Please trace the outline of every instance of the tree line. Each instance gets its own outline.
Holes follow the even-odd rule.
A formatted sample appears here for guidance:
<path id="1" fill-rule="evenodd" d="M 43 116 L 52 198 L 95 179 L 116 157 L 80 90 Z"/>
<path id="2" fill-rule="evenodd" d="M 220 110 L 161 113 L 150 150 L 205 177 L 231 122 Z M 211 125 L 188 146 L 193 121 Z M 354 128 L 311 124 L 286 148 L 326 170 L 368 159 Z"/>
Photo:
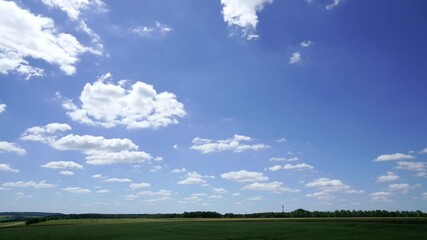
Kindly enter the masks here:
<path id="1" fill-rule="evenodd" d="M 298 209 L 290 212 L 266 212 L 258 213 L 240 214 L 230 213 L 222 214 L 217 212 L 207 211 L 199 211 L 179 213 L 163 214 L 95 214 L 91 213 L 85 214 L 60 214 L 41 217 L 26 217 L 26 224 L 28 225 L 51 220 L 66 219 L 108 219 L 131 218 L 335 218 L 368 217 L 427 217 L 427 213 L 418 210 L 416 211 L 397 211 L 375 210 L 347 210 L 325 211 L 310 211 L 302 209 Z"/>

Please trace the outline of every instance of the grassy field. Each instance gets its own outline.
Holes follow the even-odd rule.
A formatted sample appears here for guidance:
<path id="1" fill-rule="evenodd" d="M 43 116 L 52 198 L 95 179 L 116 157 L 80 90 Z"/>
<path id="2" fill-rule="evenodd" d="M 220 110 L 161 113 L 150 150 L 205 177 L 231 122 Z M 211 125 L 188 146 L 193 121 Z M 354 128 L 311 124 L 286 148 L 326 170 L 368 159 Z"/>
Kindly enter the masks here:
<path id="1" fill-rule="evenodd" d="M 377 240 L 388 239 L 427 239 L 427 219 L 398 219 L 366 218 L 364 219 L 275 219 L 224 219 L 216 220 L 172 219 L 168 220 L 162 219 L 122 219 L 56 220 L 28 226 L 14 226 L 0 228 L 0 238 L 9 240 L 22 239 L 30 240 L 35 239 L 59 239 L 63 240 L 72 239 L 125 239 L 129 240 L 136 239 L 243 239 L 352 239 L 373 239 Z"/>

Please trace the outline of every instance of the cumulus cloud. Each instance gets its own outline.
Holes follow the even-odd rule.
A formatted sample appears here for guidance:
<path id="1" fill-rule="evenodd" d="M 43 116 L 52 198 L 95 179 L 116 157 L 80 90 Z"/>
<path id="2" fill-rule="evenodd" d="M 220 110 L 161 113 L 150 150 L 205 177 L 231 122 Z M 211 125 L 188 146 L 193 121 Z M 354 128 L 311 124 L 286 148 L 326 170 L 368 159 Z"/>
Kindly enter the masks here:
<path id="1" fill-rule="evenodd" d="M 110 190 L 106 189 L 101 189 L 95 192 L 97 193 L 101 193 L 102 194 L 112 192 Z"/>
<path id="2" fill-rule="evenodd" d="M 106 182 L 111 182 L 120 183 L 124 183 L 133 182 L 129 179 L 127 178 L 109 178 L 103 181 Z"/>
<path id="3" fill-rule="evenodd" d="M 98 179 L 107 178 L 107 177 L 100 174 L 95 174 L 91 176 L 93 177 L 92 178 Z"/>
<path id="4" fill-rule="evenodd" d="M 296 52 L 292 53 L 292 56 L 290 57 L 289 64 L 295 64 L 300 62 L 301 60 L 301 56 L 300 52 Z"/>
<path id="5" fill-rule="evenodd" d="M 0 113 L 1 113 L 5 111 L 6 111 L 7 105 L 5 104 L 0 103 Z"/>
<path id="6" fill-rule="evenodd" d="M 399 161 L 398 163 L 397 161 L 397 166 L 395 167 L 396 169 L 412 171 L 425 171 L 426 169 L 426 163 L 424 162 L 409 162 Z"/>
<path id="7" fill-rule="evenodd" d="M 341 192 L 354 193 L 359 192 L 361 191 L 356 191 L 351 189 L 351 187 L 345 184 L 340 180 L 334 179 L 324 178 L 320 178 L 307 183 L 305 186 L 309 188 L 317 188 L 321 190 L 323 192 Z"/>
<path id="8" fill-rule="evenodd" d="M 400 178 L 400 177 L 393 172 L 389 172 L 391 171 L 387 172 L 387 175 L 382 175 L 377 177 L 377 182 L 387 182 L 396 180 Z"/>
<path id="9" fill-rule="evenodd" d="M 187 169 L 186 168 L 183 168 L 179 169 L 174 169 L 170 172 L 173 173 L 183 173 L 187 171 Z"/>
<path id="10" fill-rule="evenodd" d="M 271 146 L 264 144 L 246 144 L 254 140 L 251 137 L 240 135 L 235 134 L 232 138 L 220 140 L 215 141 L 210 139 L 205 139 L 197 137 L 192 140 L 193 146 L 189 147 L 191 149 L 199 151 L 204 154 L 214 152 L 230 151 L 237 152 L 241 152 L 245 151 L 250 150 L 256 151 L 257 150 L 269 148 Z"/>
<path id="11" fill-rule="evenodd" d="M 409 159 L 414 159 L 415 157 L 411 155 L 399 153 L 395 153 L 393 154 L 385 154 L 378 156 L 375 160 L 374 158 L 374 162 L 392 161 L 396 160 Z"/>
<path id="12" fill-rule="evenodd" d="M 60 171 L 59 173 L 60 175 L 69 176 L 73 176 L 74 174 L 74 172 L 65 170 L 66 171 Z"/>
<path id="13" fill-rule="evenodd" d="M 268 168 L 269 171 L 278 171 L 282 169 L 282 166 L 280 165 L 275 165 L 273 166 Z"/>
<path id="14" fill-rule="evenodd" d="M 375 193 L 371 193 L 370 196 L 372 201 L 376 201 L 389 202 L 391 201 L 390 197 L 393 195 L 389 192 L 373 192 Z"/>
<path id="15" fill-rule="evenodd" d="M 86 189 L 79 187 L 67 187 L 62 189 L 64 191 L 66 191 L 70 193 L 79 194 L 84 194 L 91 193 L 92 191 L 88 189 Z"/>
<path id="16" fill-rule="evenodd" d="M 94 52 L 94 50 L 81 44 L 73 35 L 62 33 L 55 27 L 54 21 L 50 18 L 44 17 L 40 15 L 35 15 L 28 10 L 21 8 L 15 2 L 0 0 L 0 12 L 2 12 L 0 19 L 0 29 L 7 37 L 0 38 L 0 73 L 6 74 L 12 72 L 25 75 L 28 80 L 34 76 L 44 76 L 44 70 L 40 68 L 31 66 L 27 59 L 39 59 L 51 64 L 58 65 L 63 72 L 68 75 L 73 75 L 76 71 L 75 65 L 79 60 L 79 55 L 86 52 Z"/>
<path id="17" fill-rule="evenodd" d="M 427 153 L 427 148 L 423 148 L 425 149 L 419 151 L 419 153 L 423 154 Z"/>
<path id="18" fill-rule="evenodd" d="M 99 78 L 96 82 L 86 84 L 83 89 L 79 98 L 81 105 L 80 107 L 71 100 L 65 100 L 63 106 L 67 111 L 67 115 L 74 121 L 84 124 L 109 128 L 119 126 L 124 126 L 129 129 L 148 128 L 154 128 L 165 127 L 172 124 L 178 124 L 178 119 L 186 115 L 183 104 L 178 101 L 173 93 L 165 92 L 157 93 L 153 86 L 142 82 L 135 82 L 128 90 L 124 86 L 106 81 L 111 78 L 111 74 L 107 73 Z"/>
<path id="19" fill-rule="evenodd" d="M 286 158 L 284 157 L 273 157 L 269 159 L 271 160 L 269 161 L 289 161 L 287 162 L 296 161 L 300 159 L 297 157 Z"/>
<path id="20" fill-rule="evenodd" d="M 301 47 L 305 48 L 309 47 L 313 44 L 315 44 L 311 41 L 309 40 L 307 41 L 302 41 L 300 44 Z"/>
<path id="21" fill-rule="evenodd" d="M 264 176 L 264 174 L 260 172 L 252 172 L 244 170 L 239 170 L 241 171 L 233 171 L 221 174 L 221 178 L 232 181 L 241 183 L 252 182 L 260 182 L 269 180 L 268 177 Z"/>
<path id="22" fill-rule="evenodd" d="M 37 182 L 39 183 L 32 181 L 25 182 L 23 181 L 11 182 L 7 182 L 3 184 L 3 187 L 24 187 L 24 188 L 28 187 L 40 189 L 43 188 L 52 188 L 56 187 L 56 185 L 47 183 L 47 182 L 43 180 L 44 181 Z"/>
<path id="23" fill-rule="evenodd" d="M 397 184 L 392 184 L 388 186 L 388 189 L 391 191 L 405 193 L 407 193 L 410 192 L 408 191 L 421 186 L 422 185 L 411 185 L 404 183 L 399 183 Z"/>
<path id="24" fill-rule="evenodd" d="M 170 33 L 173 29 L 170 27 L 157 21 L 155 22 L 155 26 L 139 26 L 133 29 L 132 30 L 133 33 L 137 34 L 141 37 L 150 38 L 157 38 L 166 37 L 168 33 Z"/>
<path id="25" fill-rule="evenodd" d="M 63 132 L 71 130 L 71 128 L 68 124 L 60 123 L 51 123 L 44 126 L 37 126 L 29 128 L 22 134 L 20 139 L 23 140 L 30 141 L 34 141 L 46 143 L 49 143 L 55 140 L 60 133 Z"/>
<path id="26" fill-rule="evenodd" d="M 186 174 L 186 178 L 182 180 L 177 182 L 177 184 L 187 185 L 190 184 L 206 184 L 207 182 L 205 179 L 206 176 L 203 176 L 196 172 L 189 172 Z"/>
<path id="27" fill-rule="evenodd" d="M 77 29 L 86 33 L 92 40 L 92 42 L 95 46 L 96 50 L 92 51 L 97 54 L 102 54 L 103 46 L 100 39 L 99 35 L 94 32 L 91 28 L 89 28 L 84 20 L 82 20 L 81 15 L 82 11 L 88 10 L 90 9 L 94 10 L 98 12 L 106 12 L 107 10 L 106 5 L 100 0 L 90 0 L 92 1 L 86 0 L 41 0 L 44 4 L 52 8 L 57 8 L 65 12 L 72 21 L 78 22 L 78 26 Z"/>
<path id="28" fill-rule="evenodd" d="M 222 188 L 214 188 L 214 190 L 213 188 L 214 192 L 219 194 L 228 193 L 228 191 L 226 189 Z"/>
<path id="29" fill-rule="evenodd" d="M 132 183 L 128 186 L 133 189 L 146 188 L 151 186 L 150 183 L 147 183 L 144 182 L 140 183 Z"/>
<path id="30" fill-rule="evenodd" d="M 137 196 L 152 196 L 167 197 L 171 197 L 173 192 L 169 190 L 160 189 L 162 190 L 156 191 L 145 191 L 139 192 L 138 191 Z"/>
<path id="31" fill-rule="evenodd" d="M 18 169 L 13 169 L 12 166 L 11 168 L 9 164 L 0 164 L 0 171 L 8 171 L 16 173 L 20 172 L 19 171 Z"/>
<path id="32" fill-rule="evenodd" d="M 222 13 L 224 20 L 228 25 L 230 27 L 240 30 L 242 38 L 249 40 L 256 39 L 260 37 L 256 33 L 256 28 L 259 20 L 258 19 L 257 12 L 262 11 L 267 4 L 271 4 L 274 0 L 221 0 L 222 7 Z"/>
<path id="33" fill-rule="evenodd" d="M 325 192 L 321 191 L 322 192 L 317 192 L 310 194 L 306 194 L 306 197 L 316 198 L 316 199 L 325 201 L 326 200 L 331 200 L 335 198 L 335 197 L 330 194 L 329 192 Z"/>
<path id="34" fill-rule="evenodd" d="M 96 165 L 103 165 L 121 163 L 140 163 L 152 160 L 152 155 L 142 151 L 138 151 L 139 147 L 129 139 L 123 138 L 124 139 L 116 138 L 108 139 L 101 136 L 83 135 L 78 135 L 70 134 L 60 137 L 58 132 L 61 132 L 71 130 L 70 125 L 55 123 L 44 126 L 40 126 L 27 129 L 21 136 L 22 140 L 40 141 L 48 144 L 52 147 L 58 150 L 67 151 L 72 150 L 81 152 L 86 155 L 85 159 L 87 164 Z"/>
<path id="35" fill-rule="evenodd" d="M 15 153 L 19 155 L 24 155 L 26 154 L 26 150 L 17 145 L 18 144 L 2 141 L 0 141 L 0 154 L 9 152 L 11 153 Z"/>
<path id="36" fill-rule="evenodd" d="M 162 169 L 163 169 L 163 167 L 159 165 L 155 165 L 157 166 L 153 166 L 150 170 L 150 172 L 156 172 Z"/>
<path id="37" fill-rule="evenodd" d="M 53 162 L 49 162 L 43 165 L 40 166 L 44 168 L 59 169 L 65 169 L 69 168 L 76 169 L 83 169 L 83 166 L 75 162 L 71 161 L 51 161 Z"/>
<path id="38" fill-rule="evenodd" d="M 285 170 L 296 170 L 300 171 L 305 170 L 310 170 L 314 169 L 314 167 L 308 164 L 304 163 L 299 163 L 301 164 L 293 164 L 295 165 L 290 164 L 286 164 L 283 166 L 279 165 L 275 165 L 271 167 L 268 168 L 269 171 L 278 171 L 282 169 Z"/>
<path id="39" fill-rule="evenodd" d="M 50 7 L 54 8 L 58 8 L 65 12 L 71 20 L 78 20 L 80 17 L 82 11 L 87 9 L 90 8 L 96 8 L 102 11 L 106 11 L 105 4 L 100 0 L 42 0 L 43 3 Z"/>
<path id="40" fill-rule="evenodd" d="M 276 181 L 274 182 L 261 183 L 257 182 L 253 183 L 247 185 L 242 188 L 242 190 L 246 190 L 263 191 L 276 193 L 289 192 L 297 192 L 300 190 L 293 189 L 286 187 L 283 186 L 283 183 Z"/>
<path id="41" fill-rule="evenodd" d="M 314 169 L 314 167 L 308 164 L 304 163 L 299 163 L 301 164 L 294 164 L 296 165 L 289 164 L 285 164 L 283 167 L 284 170 L 310 170 Z"/>
<path id="42" fill-rule="evenodd" d="M 341 1 L 342 0 L 333 0 L 333 2 L 325 6 L 327 7 L 324 7 L 328 10 L 330 10 L 340 5 Z"/>

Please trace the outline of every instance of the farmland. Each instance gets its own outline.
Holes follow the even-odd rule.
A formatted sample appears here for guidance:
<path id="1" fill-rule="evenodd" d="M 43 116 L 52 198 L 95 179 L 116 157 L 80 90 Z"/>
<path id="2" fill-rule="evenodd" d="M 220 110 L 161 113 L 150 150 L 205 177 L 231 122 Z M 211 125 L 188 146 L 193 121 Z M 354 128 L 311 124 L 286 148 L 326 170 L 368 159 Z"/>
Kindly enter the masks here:
<path id="1" fill-rule="evenodd" d="M 337 218 L 319 219 L 314 218 L 306 219 L 257 219 L 76 219 L 54 220 L 27 226 L 20 225 L 0 228 L 0 239 L 6 239 L 10 240 L 19 239 L 33 240 L 38 239 L 154 239 L 377 239 L 375 240 L 405 238 L 405 240 L 414 239 L 424 239 L 427 234 L 427 218 Z"/>

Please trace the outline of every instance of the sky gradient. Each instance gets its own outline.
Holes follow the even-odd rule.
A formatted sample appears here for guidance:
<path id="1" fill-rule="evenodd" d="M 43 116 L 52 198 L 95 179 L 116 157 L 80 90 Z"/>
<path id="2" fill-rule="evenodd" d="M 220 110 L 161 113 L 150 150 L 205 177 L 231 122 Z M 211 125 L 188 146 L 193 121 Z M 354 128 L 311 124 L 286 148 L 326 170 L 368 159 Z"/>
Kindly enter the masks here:
<path id="1" fill-rule="evenodd" d="M 72 0 L 0 1 L 0 144 L 0 211 L 39 211 L 73 213 L 95 212 L 104 213 L 163 213 L 201 210 L 238 213 L 253 212 L 291 210 L 302 208 L 310 210 L 359 209 L 418 210 L 427 211 L 427 93 L 426 41 L 427 2 L 394 0 L 291 0 L 287 1 L 259 0 L 166 1 L 158 0 L 132 1 Z"/>

